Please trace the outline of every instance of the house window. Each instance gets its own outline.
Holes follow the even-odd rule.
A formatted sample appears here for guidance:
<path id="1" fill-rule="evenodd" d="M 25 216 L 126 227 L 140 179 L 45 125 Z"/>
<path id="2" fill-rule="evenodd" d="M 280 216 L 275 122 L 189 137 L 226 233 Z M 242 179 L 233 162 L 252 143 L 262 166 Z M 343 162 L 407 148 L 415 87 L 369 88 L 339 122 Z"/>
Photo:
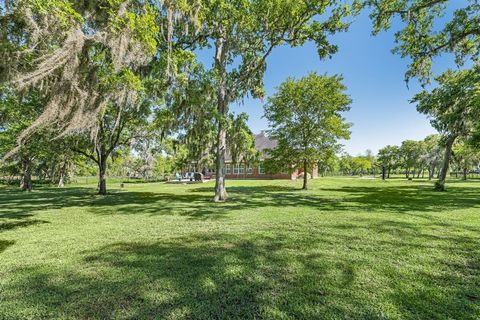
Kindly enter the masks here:
<path id="1" fill-rule="evenodd" d="M 239 165 L 239 174 L 244 174 L 245 172 L 245 168 L 243 164 L 239 164 L 238 167 Z"/>
<path id="2" fill-rule="evenodd" d="M 253 173 L 253 168 L 249 165 L 246 170 L 246 173 L 250 175 L 251 174 Z"/>
<path id="3" fill-rule="evenodd" d="M 231 165 L 230 164 L 226 164 L 226 174 L 230 174 L 231 172 Z"/>
<path id="4" fill-rule="evenodd" d="M 258 168 L 259 174 L 265 174 L 265 167 L 263 163 L 261 163 Z"/>
<path id="5" fill-rule="evenodd" d="M 239 169 L 238 165 L 233 165 L 233 174 L 239 174 Z"/>

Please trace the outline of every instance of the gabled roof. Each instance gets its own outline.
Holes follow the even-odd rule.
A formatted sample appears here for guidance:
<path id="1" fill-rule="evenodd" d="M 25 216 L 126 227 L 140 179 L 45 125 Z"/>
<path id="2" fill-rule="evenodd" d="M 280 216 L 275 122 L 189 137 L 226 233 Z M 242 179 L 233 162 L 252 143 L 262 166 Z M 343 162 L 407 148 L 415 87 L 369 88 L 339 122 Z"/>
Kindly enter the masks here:
<path id="1" fill-rule="evenodd" d="M 276 140 L 273 140 L 269 138 L 265 131 L 261 131 L 260 133 L 255 135 L 255 147 L 258 151 L 262 152 L 266 149 L 272 149 L 276 148 L 277 144 L 278 144 Z"/>
<path id="2" fill-rule="evenodd" d="M 276 140 L 273 140 L 269 138 L 266 132 L 262 130 L 259 134 L 255 134 L 254 136 L 255 140 L 255 148 L 261 153 L 260 158 L 261 160 L 265 159 L 265 153 L 264 153 L 266 149 L 272 149 L 276 148 L 277 144 L 278 144 Z M 227 147 L 226 161 L 228 162 L 232 161 L 232 159 Z"/>

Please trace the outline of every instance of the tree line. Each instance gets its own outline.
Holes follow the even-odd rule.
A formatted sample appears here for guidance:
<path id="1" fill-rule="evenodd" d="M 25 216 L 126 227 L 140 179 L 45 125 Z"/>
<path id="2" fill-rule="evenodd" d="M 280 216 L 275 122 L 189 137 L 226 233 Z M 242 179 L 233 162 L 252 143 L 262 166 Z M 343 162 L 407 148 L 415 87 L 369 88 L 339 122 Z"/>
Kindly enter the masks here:
<path id="1" fill-rule="evenodd" d="M 161 1 L 117 0 L 1 0 L 0 5 L 0 152 L 3 166 L 22 175 L 22 189 L 32 190 L 31 172 L 55 178 L 62 185 L 69 167 L 88 160 L 97 166 L 99 194 L 107 193 L 106 177 L 109 165 L 117 158 L 142 155 L 144 176 L 156 161 L 155 152 L 173 154 L 184 161 L 213 162 L 216 170 L 215 201 L 223 201 L 228 197 L 225 186 L 225 159 L 228 151 L 234 156 L 234 161 L 253 161 L 256 156 L 252 146 L 252 135 L 246 124 L 246 115 L 232 115 L 228 106 L 247 97 L 265 98 L 263 79 L 269 56 L 280 46 L 301 46 L 308 42 L 316 43 L 319 59 L 330 57 L 340 49 L 332 41 L 336 33 L 347 32 L 355 16 L 368 9 L 375 34 L 391 28 L 391 20 L 400 19 L 404 27 L 396 33 L 397 45 L 393 51 L 411 60 L 405 79 L 417 78 L 426 85 L 434 79 L 435 89 L 419 93 L 413 99 L 421 112 L 429 115 L 445 144 L 444 161 L 440 170 L 439 189 L 443 187 L 454 144 L 459 138 L 475 146 L 480 131 L 478 123 L 478 72 L 480 6 L 476 0 L 469 0 L 457 8 L 448 22 L 441 20 L 448 8 L 448 1 L 408 0 L 358 0 L 346 1 L 328 0 L 183 0 Z M 273 134 L 285 152 L 272 151 L 278 161 L 306 169 L 317 161 L 326 166 L 337 146 L 336 139 L 348 137 L 348 129 L 339 113 L 348 109 L 349 102 L 339 77 L 318 76 L 287 80 L 265 106 Z M 316 102 L 309 110 L 299 96 L 292 106 L 299 113 L 289 114 L 282 106 L 290 84 L 307 88 L 310 81 L 326 92 L 330 89 L 324 85 L 330 81 L 336 84 L 335 100 L 326 101 L 312 95 Z M 445 53 L 455 54 L 458 65 L 473 60 L 473 68 L 461 71 L 448 71 L 436 79 L 431 72 L 435 57 Z M 198 63 L 195 53 L 202 50 L 211 54 L 210 65 Z M 286 130 L 285 123 L 301 118 L 299 130 Z M 321 140 L 311 134 L 319 129 Z M 442 27 L 433 28 L 437 21 Z"/>
<path id="2" fill-rule="evenodd" d="M 364 155 L 352 156 L 348 154 L 342 154 L 332 160 L 330 167 L 323 167 L 323 174 L 334 174 L 339 173 L 343 175 L 373 175 L 381 178 L 385 180 L 395 176 L 402 176 L 406 179 L 422 178 L 430 180 L 439 179 L 443 168 L 445 159 L 446 143 L 440 134 L 437 134 L 428 136 L 424 139 L 419 141 L 413 140 L 405 140 L 398 146 L 390 145 L 380 148 L 376 156 L 369 150 Z M 453 145 L 451 154 L 448 159 L 450 168 L 450 174 L 467 181 L 469 174 L 478 175 L 480 168 L 480 150 L 465 140 L 459 140 Z"/>

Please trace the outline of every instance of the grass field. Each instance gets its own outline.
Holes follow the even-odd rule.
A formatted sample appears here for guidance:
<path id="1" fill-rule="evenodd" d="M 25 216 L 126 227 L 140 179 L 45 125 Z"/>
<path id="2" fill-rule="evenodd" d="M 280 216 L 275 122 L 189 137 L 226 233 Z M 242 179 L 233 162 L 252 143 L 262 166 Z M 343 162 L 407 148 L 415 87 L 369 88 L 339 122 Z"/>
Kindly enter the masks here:
<path id="1" fill-rule="evenodd" d="M 61 190 L 54 188 L 38 189 L 30 194 L 22 193 L 11 187 L 0 187 L 0 319 L 295 319 L 480 319 L 480 182 L 451 182 L 446 193 L 433 192 L 431 182 L 392 180 L 387 182 L 355 178 L 330 178 L 312 181 L 310 191 L 300 191 L 301 182 L 281 181 L 229 181 L 230 202 L 222 204 L 211 203 L 212 183 L 199 185 L 129 184 L 105 197 L 96 196 L 93 188 L 76 186 Z"/>

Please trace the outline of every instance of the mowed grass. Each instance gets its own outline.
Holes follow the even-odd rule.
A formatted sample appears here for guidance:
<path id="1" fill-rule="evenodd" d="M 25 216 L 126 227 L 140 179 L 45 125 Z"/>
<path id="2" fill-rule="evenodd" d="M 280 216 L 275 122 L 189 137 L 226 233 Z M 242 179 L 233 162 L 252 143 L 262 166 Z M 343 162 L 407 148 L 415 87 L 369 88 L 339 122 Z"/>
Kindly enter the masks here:
<path id="1" fill-rule="evenodd" d="M 108 196 L 100 198 L 90 187 L 47 188 L 24 194 L 10 187 L 0 187 L 0 319 L 331 319 L 480 319 L 480 182 L 451 182 L 444 193 L 433 192 L 430 182 L 395 180 L 387 181 L 353 178 L 323 178 L 311 182 L 311 191 L 300 191 L 301 182 L 283 181 L 228 181 L 230 201 L 222 204 L 211 203 L 213 183 L 197 185 L 129 184 L 122 190 L 116 183 Z"/>

